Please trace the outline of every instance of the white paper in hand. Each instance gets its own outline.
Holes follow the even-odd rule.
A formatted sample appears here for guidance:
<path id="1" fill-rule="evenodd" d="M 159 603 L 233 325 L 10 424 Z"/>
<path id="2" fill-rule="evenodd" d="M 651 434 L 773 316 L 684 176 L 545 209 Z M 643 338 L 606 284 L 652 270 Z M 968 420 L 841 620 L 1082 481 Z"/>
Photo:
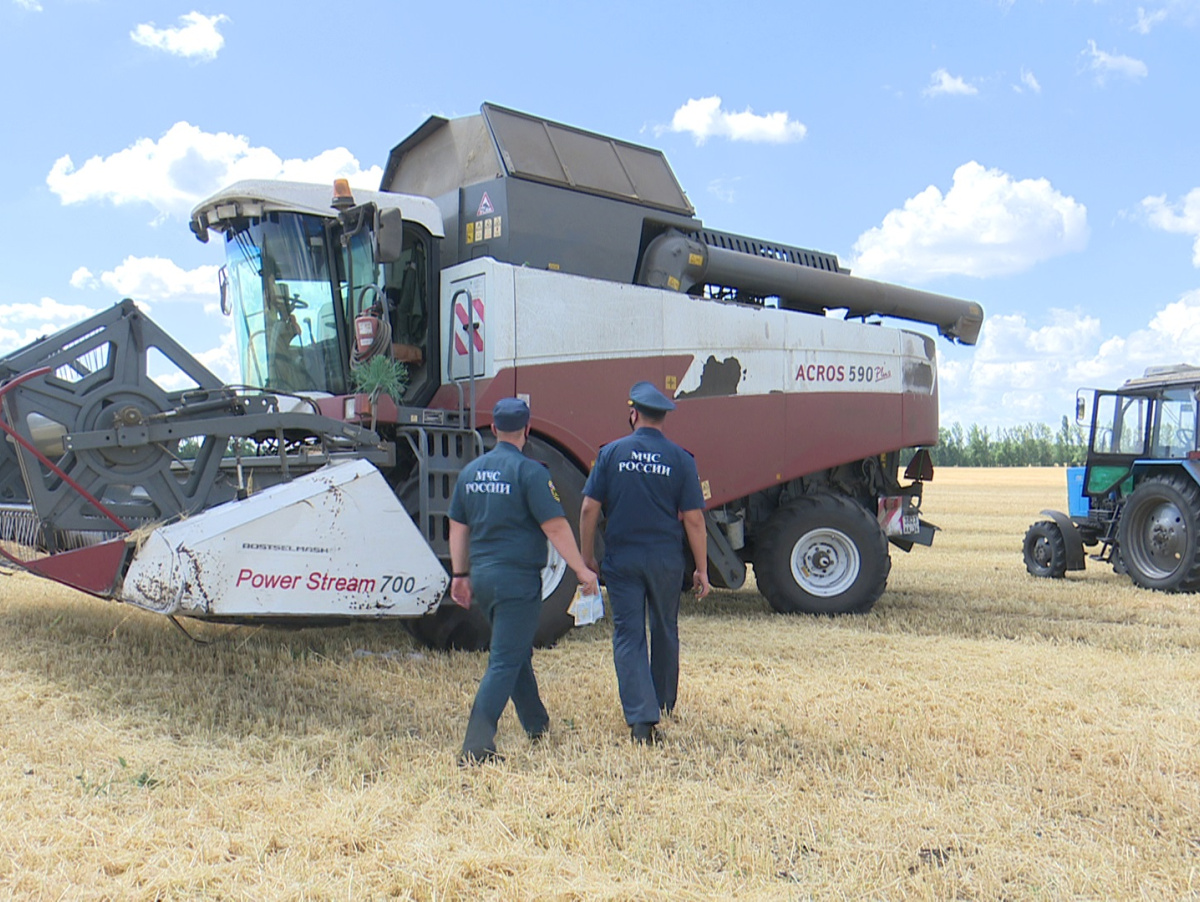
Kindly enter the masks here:
<path id="1" fill-rule="evenodd" d="M 604 615 L 603 599 L 598 591 L 593 595 L 584 594 L 583 587 L 578 587 L 567 613 L 572 614 L 576 626 L 589 625 L 602 619 Z"/>

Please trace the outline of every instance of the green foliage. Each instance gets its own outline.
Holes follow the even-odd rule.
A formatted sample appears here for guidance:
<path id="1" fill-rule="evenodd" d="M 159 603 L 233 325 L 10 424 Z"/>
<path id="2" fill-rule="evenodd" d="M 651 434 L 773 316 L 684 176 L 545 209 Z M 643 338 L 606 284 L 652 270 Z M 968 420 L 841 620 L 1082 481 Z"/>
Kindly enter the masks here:
<path id="1" fill-rule="evenodd" d="M 935 465 L 947 466 L 1000 467 L 1031 466 L 1081 466 L 1086 458 L 1087 434 L 1085 429 L 1071 422 L 1064 416 L 1058 431 L 1054 431 L 1045 423 L 1032 423 L 1009 428 L 997 428 L 994 433 L 973 423 L 965 432 L 960 422 L 939 430 L 939 443 L 931 452 Z"/>
<path id="2" fill-rule="evenodd" d="M 113 786 L 117 784 L 128 784 L 139 788 L 152 789 L 159 785 L 160 780 L 150 775 L 148 769 L 143 769 L 140 773 L 134 774 L 129 772 L 129 765 L 124 757 L 118 757 L 118 770 L 112 772 L 105 778 L 94 780 L 88 777 L 86 771 L 80 773 L 75 777 L 85 793 L 95 796 L 107 795 Z"/>
<path id="3" fill-rule="evenodd" d="M 243 457 L 252 457 L 257 455 L 257 448 L 254 442 L 248 438 L 232 437 L 228 442 L 223 454 L 223 458 L 232 458 L 237 457 L 239 446 Z M 196 437 L 190 437 L 180 441 L 175 454 L 178 459 L 187 461 L 194 460 L 198 457 L 201 447 L 201 441 Z"/>
<path id="4" fill-rule="evenodd" d="M 405 364 L 382 355 L 377 355 L 352 369 L 352 378 L 355 386 L 359 391 L 369 394 L 375 399 L 382 394 L 389 395 L 398 405 L 409 383 L 409 373 Z"/>

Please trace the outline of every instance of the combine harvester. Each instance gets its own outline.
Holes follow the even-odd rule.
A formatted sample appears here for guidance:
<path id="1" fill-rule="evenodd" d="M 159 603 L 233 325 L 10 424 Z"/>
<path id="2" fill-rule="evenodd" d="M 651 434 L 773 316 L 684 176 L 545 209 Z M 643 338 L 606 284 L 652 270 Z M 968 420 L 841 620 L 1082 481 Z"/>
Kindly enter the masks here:
<path id="1" fill-rule="evenodd" d="M 934 340 L 918 332 L 881 326 L 876 317 L 895 317 L 931 324 L 950 340 L 974 345 L 984 316 L 978 304 L 850 276 L 834 255 L 707 229 L 698 218 L 660 152 L 486 104 L 479 115 L 453 120 L 432 117 L 391 152 L 379 192 L 283 182 L 239 182 L 200 203 L 190 224 L 199 240 L 224 239 L 221 306 L 234 320 L 243 386 L 225 386 L 128 301 L 0 359 L 2 427 L 11 440 L 0 443 L 0 536 L 6 556 L 39 575 L 165 614 L 229 622 L 402 617 L 429 646 L 480 648 L 490 639 L 486 620 L 445 598 L 449 498 L 458 470 L 490 442 L 489 414 L 496 399 L 519 394 L 533 409 L 528 453 L 547 464 L 570 520 L 576 524 L 585 476 L 601 444 L 622 433 L 628 385 L 648 379 L 677 401 L 670 435 L 695 454 L 707 507 L 710 571 L 714 585 L 737 588 L 753 562 L 759 588 L 777 611 L 830 614 L 867 611 L 882 594 L 890 569 L 889 546 L 930 545 L 935 528 L 919 518 L 922 484 L 933 476 L 928 451 L 918 451 L 900 481 L 899 451 L 932 446 L 938 440 L 938 386 Z M 550 645 L 569 629 L 574 578 L 551 549 L 543 576 L 544 605 L 537 641 Z"/>

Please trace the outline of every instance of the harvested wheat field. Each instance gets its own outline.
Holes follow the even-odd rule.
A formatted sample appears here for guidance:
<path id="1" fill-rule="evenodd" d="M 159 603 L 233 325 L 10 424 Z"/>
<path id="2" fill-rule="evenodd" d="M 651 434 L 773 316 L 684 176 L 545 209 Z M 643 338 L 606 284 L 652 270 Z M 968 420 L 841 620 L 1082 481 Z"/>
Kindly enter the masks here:
<path id="1" fill-rule="evenodd" d="M 455 758 L 484 655 L 422 652 L 398 625 L 283 631 L 196 625 L 211 646 L 192 645 L 163 618 L 80 596 L 22 575 L 0 574 L 0 894 L 36 898 L 372 898 L 1167 899 L 1200 894 L 1200 598 L 1144 592 L 1100 566 L 1056 582 L 1027 577 L 1019 553 L 1024 530 L 1042 507 L 1065 505 L 1063 470 L 940 470 L 926 493 L 926 515 L 943 528 L 933 548 L 895 554 L 890 588 L 869 616 L 834 619 L 782 617 L 751 590 L 684 604 L 682 699 L 659 750 L 630 746 L 617 703 L 607 624 L 588 627 L 534 658 L 553 724 L 549 742 L 531 747 L 509 710 L 501 724 L 502 764 L 460 770 Z"/>

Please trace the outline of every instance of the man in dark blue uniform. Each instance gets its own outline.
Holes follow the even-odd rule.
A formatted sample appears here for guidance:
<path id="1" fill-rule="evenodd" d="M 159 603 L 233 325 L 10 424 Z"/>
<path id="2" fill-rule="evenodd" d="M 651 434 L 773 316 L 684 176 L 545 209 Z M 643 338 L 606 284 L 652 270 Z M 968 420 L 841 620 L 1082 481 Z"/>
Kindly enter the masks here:
<path id="1" fill-rule="evenodd" d="M 532 647 L 541 609 L 541 569 L 546 565 L 548 538 L 588 592 L 596 590 L 597 575 L 585 565 L 546 467 L 521 453 L 529 434 L 529 407 L 522 399 L 506 398 L 494 405 L 492 429 L 498 440 L 496 447 L 468 464 L 459 474 L 449 509 L 453 601 L 465 607 L 477 602 L 492 626 L 489 662 L 472 707 L 460 758 L 462 764 L 501 760 L 494 743 L 499 718 L 511 697 L 522 728 L 536 741 L 548 730 L 549 717 L 541 700 L 532 666 Z"/>
<path id="2" fill-rule="evenodd" d="M 656 726 L 662 712 L 670 713 L 676 704 L 679 666 L 678 612 L 684 573 L 684 534 L 697 565 L 692 578 L 700 598 L 709 593 L 703 497 L 693 456 L 662 434 L 665 417 L 676 405 L 648 382 L 639 382 L 629 391 L 630 421 L 633 434 L 603 446 L 585 486 L 581 515 L 580 544 L 590 568 L 595 569 L 594 538 L 601 511 L 606 516 L 605 553 L 602 568 L 614 622 L 613 650 L 620 697 L 633 742 L 647 744 L 660 742 Z M 650 645 L 647 650 L 646 626 L 649 617 Z"/>

